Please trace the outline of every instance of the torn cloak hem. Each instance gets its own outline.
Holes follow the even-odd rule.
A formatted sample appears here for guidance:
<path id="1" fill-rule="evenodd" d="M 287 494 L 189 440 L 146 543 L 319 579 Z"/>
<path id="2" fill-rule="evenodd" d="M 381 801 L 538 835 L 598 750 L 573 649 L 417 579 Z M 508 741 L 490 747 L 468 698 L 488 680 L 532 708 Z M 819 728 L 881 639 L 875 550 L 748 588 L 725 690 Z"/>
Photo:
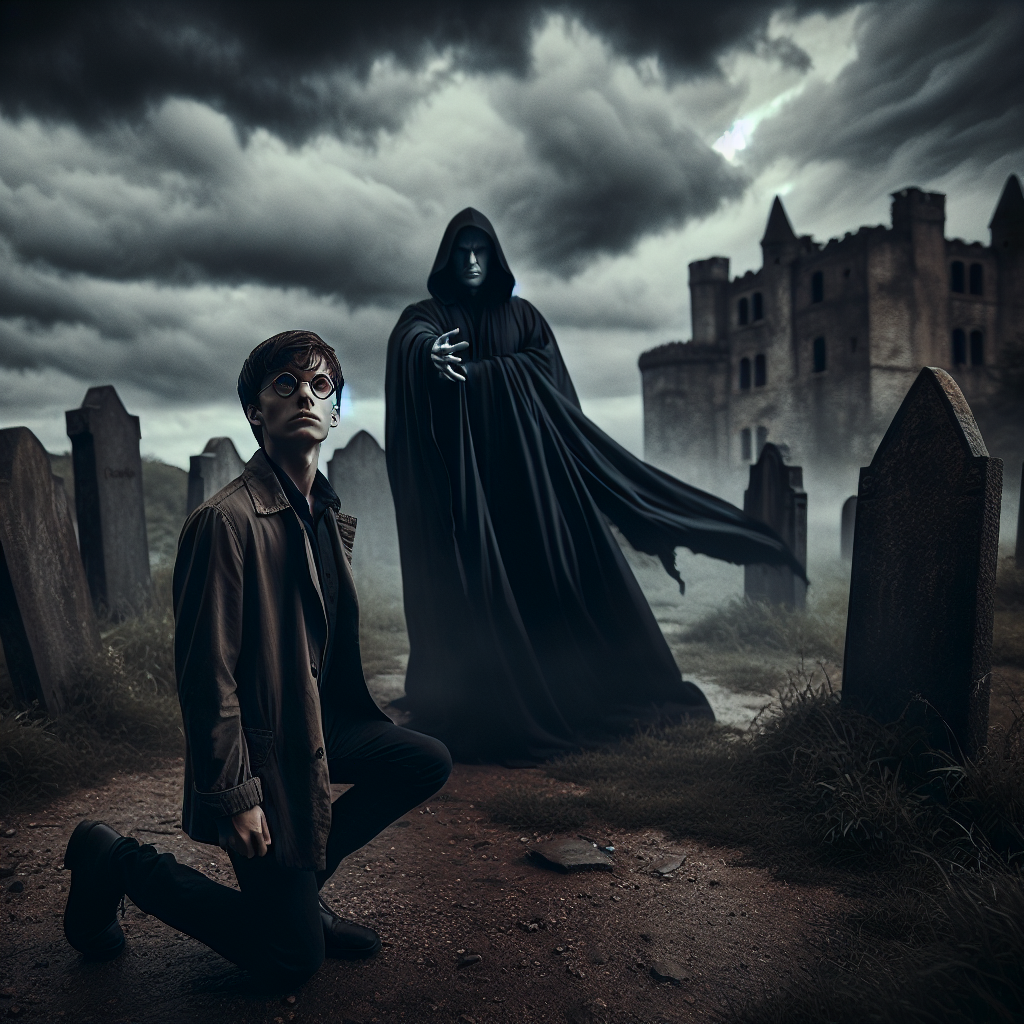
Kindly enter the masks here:
<path id="1" fill-rule="evenodd" d="M 422 301 L 405 309 L 390 338 L 387 361 L 386 455 L 398 526 L 410 654 L 403 705 L 412 715 L 410 726 L 440 737 L 460 760 L 532 762 L 628 733 L 636 724 L 656 724 L 688 716 L 713 719 L 712 710 L 698 687 L 682 679 L 662 633 L 608 525 L 610 519 L 636 549 L 657 556 L 678 581 L 673 555 L 677 545 L 737 564 L 787 564 L 804 575 L 783 541 L 767 527 L 726 502 L 689 486 L 633 457 L 584 416 L 550 328 L 534 306 L 520 298 L 488 303 Z M 464 386 L 441 379 L 428 355 L 434 338 L 456 327 L 471 347 L 463 353 Z"/>

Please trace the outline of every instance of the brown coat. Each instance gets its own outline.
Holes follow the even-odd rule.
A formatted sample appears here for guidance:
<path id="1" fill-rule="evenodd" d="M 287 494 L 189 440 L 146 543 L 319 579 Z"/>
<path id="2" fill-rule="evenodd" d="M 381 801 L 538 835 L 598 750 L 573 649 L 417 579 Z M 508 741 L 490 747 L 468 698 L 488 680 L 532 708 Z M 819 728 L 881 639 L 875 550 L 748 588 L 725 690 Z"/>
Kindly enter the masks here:
<path id="1" fill-rule="evenodd" d="M 356 520 L 334 509 L 325 512 L 340 583 L 329 678 L 323 678 L 328 619 L 307 534 L 261 449 L 250 460 L 241 476 L 192 513 L 182 529 L 174 572 L 175 665 L 186 740 L 183 828 L 194 840 L 214 844 L 218 841 L 217 819 L 262 804 L 279 861 L 284 866 L 322 870 L 331 818 L 330 788 L 321 715 L 385 719 L 368 693 L 363 676 L 359 648 L 358 605 L 350 565 Z"/>

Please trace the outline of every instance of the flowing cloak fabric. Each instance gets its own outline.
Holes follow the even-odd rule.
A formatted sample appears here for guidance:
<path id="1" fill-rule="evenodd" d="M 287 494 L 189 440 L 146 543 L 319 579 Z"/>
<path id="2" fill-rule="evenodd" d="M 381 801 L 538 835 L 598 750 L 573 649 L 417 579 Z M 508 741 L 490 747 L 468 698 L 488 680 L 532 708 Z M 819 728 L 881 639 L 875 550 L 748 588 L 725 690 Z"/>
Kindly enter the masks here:
<path id="1" fill-rule="evenodd" d="M 584 416 L 549 324 L 529 302 L 510 296 L 514 281 L 490 222 L 470 208 L 453 219 L 446 232 L 427 286 L 434 297 L 406 308 L 390 337 L 387 359 L 386 457 L 397 517 L 410 652 L 404 706 L 411 714 L 410 726 L 440 737 L 460 760 L 534 761 L 620 735 L 636 725 L 685 716 L 714 717 L 698 687 L 684 681 L 642 592 L 607 524 L 611 519 L 636 549 L 657 555 L 675 579 L 674 550 L 678 546 L 735 563 L 789 564 L 804 574 L 780 537 L 727 502 L 697 490 L 633 457 Z M 456 234 L 469 225 L 488 233 L 495 250 L 477 301 L 456 280 L 448 261 Z M 435 337 L 457 327 L 470 348 L 461 352 L 465 385 L 443 380 L 429 359 Z"/>

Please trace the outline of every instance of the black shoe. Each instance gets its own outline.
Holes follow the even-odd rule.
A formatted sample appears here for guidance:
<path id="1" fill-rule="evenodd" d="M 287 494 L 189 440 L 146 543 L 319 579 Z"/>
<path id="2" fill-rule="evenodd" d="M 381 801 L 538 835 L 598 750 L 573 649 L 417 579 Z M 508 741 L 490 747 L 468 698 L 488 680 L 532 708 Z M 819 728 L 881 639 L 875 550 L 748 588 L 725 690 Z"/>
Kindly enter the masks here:
<path id="1" fill-rule="evenodd" d="M 70 890 L 64 915 L 64 931 L 68 941 L 76 950 L 93 959 L 109 960 L 119 955 L 125 947 L 125 938 L 115 916 L 124 894 L 110 865 L 112 851 L 124 837 L 105 824 L 94 821 L 83 821 L 74 830 L 65 852 L 64 867 L 72 872 Z"/>
<path id="2" fill-rule="evenodd" d="M 321 921 L 325 940 L 325 953 L 327 957 L 343 959 L 360 959 L 372 957 L 381 950 L 381 941 L 376 932 L 338 917 L 325 902 L 322 897 L 318 897 Z"/>

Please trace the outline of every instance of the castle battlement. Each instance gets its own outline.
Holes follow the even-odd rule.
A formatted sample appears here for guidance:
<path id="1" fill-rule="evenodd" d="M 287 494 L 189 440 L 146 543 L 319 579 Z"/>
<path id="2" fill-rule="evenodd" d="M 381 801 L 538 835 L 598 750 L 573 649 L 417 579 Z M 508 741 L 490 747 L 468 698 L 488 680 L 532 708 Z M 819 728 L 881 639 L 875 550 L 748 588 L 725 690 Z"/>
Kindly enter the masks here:
<path id="1" fill-rule="evenodd" d="M 1024 199 L 1017 176 L 1009 177 L 990 224 L 991 244 L 944 238 L 946 196 L 909 187 L 892 194 L 892 225 L 864 226 L 821 244 L 808 235 L 796 236 L 780 199 L 774 199 L 762 241 L 763 266 L 730 278 L 728 256 L 713 256 L 689 264 L 693 340 L 670 342 L 644 353 L 639 361 L 644 393 L 645 458 L 697 482 L 717 473 L 736 474 L 756 459 L 767 438 L 788 446 L 797 464 L 866 465 L 911 382 L 925 364 L 950 371 L 970 402 L 995 453 L 1020 458 L 1006 448 L 1024 444 L 1024 423 L 1006 423 L 1007 409 L 1023 404 L 1007 400 L 1008 368 L 1024 360 Z"/>

